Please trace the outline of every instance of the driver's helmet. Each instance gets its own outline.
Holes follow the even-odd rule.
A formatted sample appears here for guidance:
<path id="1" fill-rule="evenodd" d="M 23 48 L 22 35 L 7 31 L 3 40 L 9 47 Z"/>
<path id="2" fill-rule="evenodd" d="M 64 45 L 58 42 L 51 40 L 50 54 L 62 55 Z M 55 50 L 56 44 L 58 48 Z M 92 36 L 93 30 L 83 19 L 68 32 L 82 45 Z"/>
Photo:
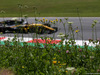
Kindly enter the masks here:
<path id="1" fill-rule="evenodd" d="M 23 21 L 23 24 L 27 24 L 29 23 L 25 21 L 24 23 Z"/>

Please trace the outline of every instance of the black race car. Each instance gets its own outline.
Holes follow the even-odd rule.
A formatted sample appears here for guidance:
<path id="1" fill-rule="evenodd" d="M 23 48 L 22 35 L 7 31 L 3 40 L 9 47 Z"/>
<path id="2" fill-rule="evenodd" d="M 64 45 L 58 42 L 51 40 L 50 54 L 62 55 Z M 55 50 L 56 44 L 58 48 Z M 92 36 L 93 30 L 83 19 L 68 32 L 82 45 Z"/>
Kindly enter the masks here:
<path id="1" fill-rule="evenodd" d="M 6 33 L 4 32 L 8 30 L 9 31 L 22 32 L 26 32 L 24 33 L 31 32 L 35 32 L 39 34 L 42 34 L 46 32 L 51 33 L 55 32 L 59 29 L 56 27 L 51 27 L 51 25 L 47 23 L 43 24 L 28 24 L 28 22 L 24 22 L 23 18 L 22 20 L 8 20 L 0 22 L 0 32 Z"/>

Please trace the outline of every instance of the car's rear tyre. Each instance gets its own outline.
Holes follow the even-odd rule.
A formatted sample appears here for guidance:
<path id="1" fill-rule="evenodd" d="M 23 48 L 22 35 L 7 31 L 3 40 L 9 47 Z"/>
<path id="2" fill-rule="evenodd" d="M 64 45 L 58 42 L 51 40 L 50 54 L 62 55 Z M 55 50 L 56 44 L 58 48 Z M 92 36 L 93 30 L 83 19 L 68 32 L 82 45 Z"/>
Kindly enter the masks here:
<path id="1" fill-rule="evenodd" d="M 5 33 L 6 28 L 5 30 L 5 28 L 1 28 L 0 31 L 0 32 Z"/>

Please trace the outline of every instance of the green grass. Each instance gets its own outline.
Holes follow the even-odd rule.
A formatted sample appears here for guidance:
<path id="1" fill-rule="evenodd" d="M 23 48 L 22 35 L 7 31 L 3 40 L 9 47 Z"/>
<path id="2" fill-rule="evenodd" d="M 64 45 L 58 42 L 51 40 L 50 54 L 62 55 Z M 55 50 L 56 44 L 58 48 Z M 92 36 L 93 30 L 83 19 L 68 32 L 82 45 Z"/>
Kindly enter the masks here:
<path id="1" fill-rule="evenodd" d="M 75 17 L 77 16 L 77 8 L 79 8 L 80 15 L 82 16 L 89 17 L 87 16 L 94 17 L 99 17 L 100 15 L 100 9 L 99 11 L 100 7 L 100 0 L 62 0 L 64 1 L 60 0 L 0 0 L 0 10 L 5 10 L 6 14 L 5 12 L 5 16 L 9 17 L 12 16 L 10 17 L 15 16 L 19 16 L 20 12 L 18 6 L 18 4 L 22 4 L 23 5 L 22 12 L 23 10 L 23 15 L 25 14 L 29 14 L 27 15 L 32 17 L 33 15 L 34 17 L 34 12 L 33 7 L 36 7 L 37 9 L 37 15 L 35 16 L 39 16 L 46 17 L 44 16 L 54 17 L 58 16 L 59 17 L 63 16 L 66 17 L 68 16 Z M 27 8 L 23 7 L 26 5 L 29 7 Z M 2 16 L 2 14 L 0 14 L 1 18 Z M 38 14 L 39 12 L 40 14 L 40 15 Z"/>

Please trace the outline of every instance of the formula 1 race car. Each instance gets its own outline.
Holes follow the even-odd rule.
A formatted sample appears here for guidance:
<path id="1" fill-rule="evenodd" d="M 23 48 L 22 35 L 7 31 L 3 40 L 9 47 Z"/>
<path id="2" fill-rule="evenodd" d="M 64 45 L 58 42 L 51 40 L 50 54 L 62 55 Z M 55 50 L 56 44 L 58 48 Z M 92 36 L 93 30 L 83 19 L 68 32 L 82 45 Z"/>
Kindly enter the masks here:
<path id="1" fill-rule="evenodd" d="M 17 20 L 8 20 L 0 22 L 0 32 L 6 33 L 5 32 L 5 31 L 9 31 L 22 32 L 22 33 L 25 32 L 23 33 L 31 32 L 35 32 L 39 34 L 41 34 L 45 33 L 45 32 L 49 34 L 57 31 L 59 29 L 56 27 L 51 27 L 51 25 L 47 23 L 43 24 L 36 24 L 32 23 L 34 24 L 29 24 L 27 23 L 23 24 L 24 22 L 23 18 L 21 21 Z"/>

